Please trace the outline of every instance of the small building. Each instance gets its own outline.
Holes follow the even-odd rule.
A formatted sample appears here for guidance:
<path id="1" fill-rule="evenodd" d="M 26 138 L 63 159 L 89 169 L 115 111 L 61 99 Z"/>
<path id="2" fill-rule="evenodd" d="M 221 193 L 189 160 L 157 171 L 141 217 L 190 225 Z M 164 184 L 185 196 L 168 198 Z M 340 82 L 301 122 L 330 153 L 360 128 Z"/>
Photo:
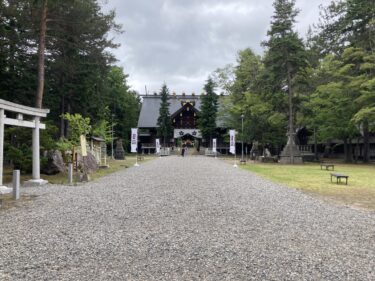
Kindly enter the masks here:
<path id="1" fill-rule="evenodd" d="M 102 138 L 94 136 L 91 136 L 90 141 L 90 145 L 89 147 L 90 151 L 94 156 L 99 167 L 104 167 L 108 166 L 107 161 L 107 149 L 105 140 Z"/>

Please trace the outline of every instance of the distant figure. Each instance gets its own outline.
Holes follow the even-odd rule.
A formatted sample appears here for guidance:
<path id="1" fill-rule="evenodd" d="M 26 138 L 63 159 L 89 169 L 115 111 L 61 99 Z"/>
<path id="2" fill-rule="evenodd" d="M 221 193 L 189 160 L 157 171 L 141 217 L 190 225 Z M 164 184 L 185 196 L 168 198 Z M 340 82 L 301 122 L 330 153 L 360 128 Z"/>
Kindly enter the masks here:
<path id="1" fill-rule="evenodd" d="M 181 152 L 181 156 L 184 157 L 185 151 L 185 144 L 183 144 Z"/>

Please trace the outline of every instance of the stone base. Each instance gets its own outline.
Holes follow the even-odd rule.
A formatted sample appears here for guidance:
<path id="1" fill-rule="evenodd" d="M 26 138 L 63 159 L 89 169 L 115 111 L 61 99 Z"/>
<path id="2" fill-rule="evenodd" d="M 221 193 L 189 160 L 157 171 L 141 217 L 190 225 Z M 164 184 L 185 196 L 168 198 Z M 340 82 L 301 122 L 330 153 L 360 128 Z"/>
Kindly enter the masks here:
<path id="1" fill-rule="evenodd" d="M 304 163 L 302 157 L 303 156 L 294 156 L 293 159 L 293 163 L 292 163 L 291 158 L 290 156 L 280 156 L 280 158 L 279 163 L 284 164 L 302 164 Z"/>
<path id="2" fill-rule="evenodd" d="M 13 189 L 11 188 L 9 188 L 5 186 L 0 186 L 0 195 L 5 194 L 12 193 Z"/>
<path id="3" fill-rule="evenodd" d="M 25 182 L 24 182 L 23 186 L 26 187 L 32 187 L 41 186 L 49 183 L 47 182 L 49 181 L 41 179 L 35 180 L 36 179 L 32 179 L 30 180 L 29 180 Z"/>
<path id="4" fill-rule="evenodd" d="M 285 164 L 303 164 L 303 159 L 301 154 L 296 144 L 287 144 L 284 148 L 280 155 L 280 163 Z M 292 161 L 291 156 L 293 153 L 293 163 Z"/>

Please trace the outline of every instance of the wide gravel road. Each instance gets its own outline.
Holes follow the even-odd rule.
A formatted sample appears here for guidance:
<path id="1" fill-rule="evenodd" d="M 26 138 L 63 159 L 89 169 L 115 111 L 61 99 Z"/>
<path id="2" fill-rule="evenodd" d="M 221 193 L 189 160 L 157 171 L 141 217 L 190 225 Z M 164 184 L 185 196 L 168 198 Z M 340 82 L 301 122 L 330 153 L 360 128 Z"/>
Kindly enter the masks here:
<path id="1" fill-rule="evenodd" d="M 72 187 L 51 185 L 22 191 L 39 196 L 18 208 L 0 211 L 0 280 L 331 280 L 375 280 L 375 213 L 356 210 L 320 201 L 300 192 L 272 183 L 244 170 L 234 168 L 223 161 L 201 157 L 173 157 L 157 159 L 84 185 Z"/>

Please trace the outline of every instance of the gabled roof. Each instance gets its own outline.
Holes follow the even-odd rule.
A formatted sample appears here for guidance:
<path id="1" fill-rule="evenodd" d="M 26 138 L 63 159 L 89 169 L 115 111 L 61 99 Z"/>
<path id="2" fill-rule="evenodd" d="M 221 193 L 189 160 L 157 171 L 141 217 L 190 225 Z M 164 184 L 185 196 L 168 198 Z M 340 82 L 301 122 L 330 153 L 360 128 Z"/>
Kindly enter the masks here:
<path id="1" fill-rule="evenodd" d="M 171 114 L 171 118 L 173 118 L 180 114 L 182 112 L 186 110 L 188 106 L 192 109 L 191 110 L 193 113 L 196 112 L 198 113 L 199 111 L 197 108 L 190 103 L 187 103 L 182 106 L 178 110 Z"/>
<path id="2" fill-rule="evenodd" d="M 159 111 L 161 100 L 161 95 L 154 95 L 152 96 L 142 96 L 143 100 L 140 114 L 138 122 L 138 128 L 153 128 L 157 127 L 157 120 L 159 116 Z M 188 101 L 195 102 L 195 109 L 199 111 L 201 104 L 200 97 L 191 95 L 179 95 L 173 96 L 171 95 L 168 101 L 170 103 L 169 108 L 169 112 L 171 116 L 176 112 L 181 109 L 182 105 L 180 104 L 184 101 Z"/>

